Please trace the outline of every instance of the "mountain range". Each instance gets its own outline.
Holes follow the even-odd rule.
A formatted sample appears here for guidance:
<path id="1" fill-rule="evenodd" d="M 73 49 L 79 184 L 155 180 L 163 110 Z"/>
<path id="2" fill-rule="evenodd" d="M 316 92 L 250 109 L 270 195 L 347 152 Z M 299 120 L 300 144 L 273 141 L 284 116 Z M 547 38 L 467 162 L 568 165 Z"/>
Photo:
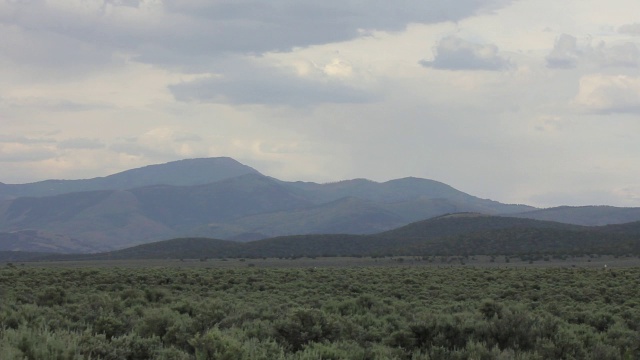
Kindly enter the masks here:
<path id="1" fill-rule="evenodd" d="M 0 184 L 0 251 L 17 251 L 69 253 L 110 251 L 172 238 L 212 238 L 242 242 L 285 236 L 323 234 L 372 235 L 399 228 L 414 222 L 454 213 L 473 213 L 552 221 L 585 226 L 626 223 L 640 220 L 640 208 L 590 207 L 564 207 L 540 209 L 525 205 L 506 204 L 473 196 L 437 181 L 417 178 L 403 178 L 380 183 L 364 179 L 356 179 L 324 184 L 282 181 L 265 175 L 230 158 L 205 158 L 184 160 L 130 170 L 105 177 L 83 180 L 50 180 L 27 184 Z"/>
<path id="2" fill-rule="evenodd" d="M 29 260 L 114 260 L 224 258 L 273 258 L 355 256 L 461 256 L 484 255 L 519 255 L 531 258 L 540 258 L 551 255 L 558 256 L 602 254 L 613 255 L 640 255 L 640 222 L 592 227 L 520 218 L 495 216 L 472 213 L 458 213 L 420 221 L 392 230 L 370 235 L 329 234 L 284 236 L 248 242 L 242 242 L 205 238 L 180 238 L 150 243 L 114 251 L 92 254 L 22 254 Z M 17 254 L 0 254 L 0 260 L 4 256 L 12 256 L 17 261 Z"/>

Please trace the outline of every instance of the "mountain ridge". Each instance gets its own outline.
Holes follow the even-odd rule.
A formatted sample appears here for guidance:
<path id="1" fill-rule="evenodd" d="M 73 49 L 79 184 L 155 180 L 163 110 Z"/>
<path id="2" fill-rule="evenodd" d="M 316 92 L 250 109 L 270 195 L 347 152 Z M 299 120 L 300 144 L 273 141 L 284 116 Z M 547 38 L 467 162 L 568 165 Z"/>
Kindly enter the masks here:
<path id="1" fill-rule="evenodd" d="M 203 184 L 250 173 L 259 173 L 258 171 L 229 157 L 215 157 L 213 158 L 202 158 L 186 159 L 160 164 L 155 164 L 123 171 L 106 176 L 87 179 L 67 180 L 56 180 L 52 179 L 23 184 L 0 184 L 0 200 L 26 196 L 52 196 L 71 192 L 105 190 L 122 190 L 151 185 L 170 185 L 183 186 Z"/>
<path id="2" fill-rule="evenodd" d="M 354 256 L 459 256 L 482 255 L 515 255 L 539 257 L 545 255 L 581 255 L 590 254 L 613 255 L 640 255 L 640 222 L 597 227 L 590 227 L 527 219 L 466 213 L 462 214 L 451 214 L 410 224 L 390 231 L 370 235 L 332 234 L 282 236 L 242 243 L 225 240 L 198 237 L 170 239 L 110 252 L 91 255 L 66 255 L 50 256 L 48 260 L 161 259 L 220 258 L 306 257 Z"/>
<path id="3" fill-rule="evenodd" d="M 170 238 L 187 237 L 205 237 L 246 241 L 283 236 L 318 234 L 336 234 L 367 235 L 394 229 L 413 222 L 451 213 L 471 212 L 489 215 L 506 215 L 520 218 L 552 216 L 551 220 L 564 220 L 568 222 L 616 222 L 640 220 L 640 208 L 594 208 L 588 211 L 571 208 L 540 209 L 520 204 L 505 204 L 492 200 L 475 197 L 436 180 L 408 177 L 381 182 L 364 179 L 354 179 L 322 184 L 311 182 L 287 182 L 263 174 L 230 158 L 189 159 L 137 168 L 100 178 L 62 181 L 63 186 L 46 190 L 41 187 L 51 185 L 48 181 L 29 184 L 20 190 L 29 195 L 0 200 L 0 233 L 34 229 L 43 233 L 60 234 L 82 241 L 82 251 L 91 252 L 114 250 Z M 43 196 L 38 194 L 67 190 L 79 183 L 78 191 Z M 2 185 L 0 194 L 7 194 L 7 186 L 14 191 L 14 185 Z M 39 251 L 38 242 L 34 241 L 32 250 Z M 0 243 L 0 251 L 9 250 Z M 92 187 L 101 187 L 96 190 L 86 190 Z"/>

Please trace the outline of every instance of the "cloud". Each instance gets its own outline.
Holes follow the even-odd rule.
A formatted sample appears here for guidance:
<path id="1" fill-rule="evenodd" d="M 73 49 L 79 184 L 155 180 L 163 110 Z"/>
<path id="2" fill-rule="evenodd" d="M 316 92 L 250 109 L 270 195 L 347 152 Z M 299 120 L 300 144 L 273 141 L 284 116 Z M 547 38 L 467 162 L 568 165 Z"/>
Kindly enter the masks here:
<path id="1" fill-rule="evenodd" d="M 0 135 L 0 162 L 40 161 L 57 158 L 61 155 L 60 150 L 92 150 L 104 148 L 105 146 L 102 142 L 96 139 L 79 138 L 75 138 L 59 141 L 52 138 L 15 136 Z"/>
<path id="2" fill-rule="evenodd" d="M 52 145 L 56 142 L 51 139 L 4 136 L 0 136 L 0 162 L 28 162 L 37 161 L 54 158 L 57 156 L 56 148 Z"/>
<path id="3" fill-rule="evenodd" d="M 629 34 L 634 35 L 640 35 L 640 23 L 633 23 L 631 24 L 626 24 L 621 26 L 618 30 L 619 33 Z"/>
<path id="4" fill-rule="evenodd" d="M 616 76 L 600 75 L 591 75 L 581 78 L 578 93 L 574 99 L 574 104 L 588 111 L 601 114 L 622 113 L 636 113 L 640 114 L 640 77 L 633 77 L 621 75 Z"/>
<path id="5" fill-rule="evenodd" d="M 460 20 L 482 11 L 488 11 L 508 5 L 512 0 L 462 0 L 453 2 L 448 0 L 401 0 L 397 2 L 378 2 L 374 5 L 364 4 L 359 0 L 329 0 L 321 2 L 303 2 L 291 0 L 275 0 L 266 2 L 256 0 L 222 1 L 187 0 L 121 1 L 86 0 L 73 2 L 17 1 L 0 3 L 0 22 L 3 32 L 1 45 L 16 63 L 76 69 L 89 65 L 103 65 L 118 59 L 118 54 L 123 54 L 142 62 L 177 67 L 199 72 L 207 68 L 208 60 L 226 54 L 258 54 L 350 40 L 363 36 L 365 30 L 401 31 L 410 23 L 435 23 Z"/>
<path id="6" fill-rule="evenodd" d="M 141 157 L 163 161 L 179 158 L 188 158 L 208 156 L 208 146 L 198 134 L 189 133 L 167 127 L 162 127 L 150 130 L 140 136 L 123 139 L 121 139 L 110 146 L 109 149 L 114 152 L 131 156 Z"/>
<path id="7" fill-rule="evenodd" d="M 58 149 L 62 149 L 64 150 L 71 149 L 76 150 L 87 149 L 85 150 L 101 149 L 105 147 L 105 144 L 101 141 L 97 139 L 81 138 L 74 138 L 70 139 L 64 140 L 57 144 Z"/>
<path id="8" fill-rule="evenodd" d="M 41 81 L 47 81 L 58 79 L 78 78 L 92 72 L 109 70 L 115 66 L 122 65 L 123 61 L 114 56 L 113 49 L 102 44 L 74 38 L 51 32 L 21 27 L 14 23 L 4 23 L 0 22 L 0 31 L 3 35 L 0 39 L 0 60 L 14 65 L 14 71 L 22 69 L 25 77 L 35 78 Z"/>
<path id="9" fill-rule="evenodd" d="M 4 98 L 0 97 L 0 104 L 4 104 L 9 107 L 15 108 L 30 109 L 38 108 L 48 112 L 58 112 L 63 113 L 82 112 L 96 110 L 105 110 L 114 109 L 114 106 L 97 102 L 89 102 L 73 101 L 48 98 L 39 94 L 36 96 L 16 96 Z M 51 91 L 57 95 L 61 93 L 61 88 L 56 88 L 57 91 Z"/>
<path id="10" fill-rule="evenodd" d="M 0 135 L 0 143 L 8 143 L 25 145 L 34 144 L 51 144 L 55 143 L 55 139 L 38 137 L 38 138 L 22 136 Z"/>
<path id="11" fill-rule="evenodd" d="M 580 56 L 580 52 L 577 46 L 577 38 L 567 34 L 561 34 L 557 39 L 551 53 L 546 57 L 547 67 L 564 69 L 576 67 Z"/>
<path id="12" fill-rule="evenodd" d="M 483 45 L 470 42 L 454 36 L 449 36 L 442 39 L 438 44 L 435 50 L 435 58 L 431 61 L 423 60 L 419 63 L 426 67 L 431 67 L 436 69 L 453 70 L 479 70 L 498 71 L 506 69 L 510 67 L 509 61 L 501 57 L 497 46 L 490 44 Z"/>
<path id="13" fill-rule="evenodd" d="M 634 68 L 640 66 L 640 51 L 635 43 L 629 42 L 622 43 L 609 46 L 603 41 L 594 46 L 588 42 L 585 44 L 579 44 L 578 39 L 571 35 L 565 34 L 561 34 L 557 39 L 553 48 L 546 58 L 547 68 L 568 69 L 575 68 L 582 63 L 586 63 L 593 64 L 600 67 L 625 67 Z"/>
<path id="14" fill-rule="evenodd" d="M 377 100 L 380 96 L 375 89 L 365 89 L 357 86 L 358 79 L 352 77 L 352 69 L 346 64 L 335 61 L 321 68 L 314 66 L 306 66 L 299 69 L 274 66 L 260 65 L 246 62 L 240 65 L 233 65 L 224 70 L 222 75 L 213 76 L 180 83 L 169 86 L 169 90 L 177 100 L 185 102 L 248 104 L 281 105 L 300 107 L 323 103 L 364 103 Z"/>
<path id="15" fill-rule="evenodd" d="M 623 67 L 636 68 L 640 66 L 640 51 L 635 43 L 628 42 L 623 44 L 617 45 L 607 48 L 603 42 L 589 54 L 592 61 L 601 66 L 606 67 Z"/>

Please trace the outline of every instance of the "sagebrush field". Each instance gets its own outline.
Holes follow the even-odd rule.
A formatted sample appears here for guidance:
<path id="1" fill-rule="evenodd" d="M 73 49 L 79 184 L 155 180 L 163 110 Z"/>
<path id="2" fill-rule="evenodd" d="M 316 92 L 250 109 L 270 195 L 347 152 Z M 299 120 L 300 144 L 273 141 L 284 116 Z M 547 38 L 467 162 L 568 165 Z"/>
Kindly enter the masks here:
<path id="1" fill-rule="evenodd" d="M 640 357 L 640 268 L 539 268 L 400 266 L 261 268 L 243 262 L 242 267 L 229 268 L 201 267 L 145 267 L 85 268 L 6 266 L 0 268 L 0 352 L 2 359 L 598 359 L 636 359 Z"/>

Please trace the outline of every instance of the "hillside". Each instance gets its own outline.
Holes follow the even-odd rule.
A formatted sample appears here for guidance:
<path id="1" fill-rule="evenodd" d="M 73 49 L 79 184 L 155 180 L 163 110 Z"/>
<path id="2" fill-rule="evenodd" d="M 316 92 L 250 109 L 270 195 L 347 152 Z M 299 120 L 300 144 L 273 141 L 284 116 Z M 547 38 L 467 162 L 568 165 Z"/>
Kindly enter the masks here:
<path id="1" fill-rule="evenodd" d="M 640 208 L 629 208 L 606 206 L 586 206 L 576 207 L 563 206 L 552 208 L 535 210 L 522 213 L 516 213 L 511 215 L 518 217 L 540 220 L 554 221 L 579 225 L 596 226 L 611 224 L 621 224 L 640 220 Z"/>
<path id="2" fill-rule="evenodd" d="M 45 253 L 63 253 L 86 252 L 96 250 L 86 246 L 80 241 L 64 235 L 48 233 L 35 230 L 23 230 L 14 232 L 0 232 L 0 252 L 22 252 Z"/>
<path id="3" fill-rule="evenodd" d="M 639 223 L 613 227 L 586 227 L 535 220 L 468 214 L 449 215 L 411 224 L 394 230 L 372 235 L 359 235 L 333 234 L 285 236 L 244 243 L 204 238 L 182 238 L 151 243 L 116 251 L 92 255 L 66 255 L 57 259 L 82 259 L 89 260 L 112 259 L 160 259 L 245 257 L 249 258 L 276 257 L 366 256 L 435 256 L 496 255 L 541 255 L 545 254 L 560 255 L 609 254 L 619 255 L 640 254 Z"/>
<path id="4" fill-rule="evenodd" d="M 386 210 L 383 206 L 372 202 L 353 197 L 347 197 L 329 203 L 298 210 L 262 214 L 236 219 L 233 224 L 253 232 L 261 233 L 271 237 L 275 236 L 305 234 L 369 234 L 406 224 L 406 219 L 391 211 Z"/>
<path id="5" fill-rule="evenodd" d="M 19 198 L 12 201 L 0 217 L 0 231 L 17 231 L 23 229 L 36 229 L 62 234 L 83 240 L 85 248 L 103 251 L 178 236 L 180 232 L 212 222 L 218 222 L 258 213 L 297 209 L 310 205 L 305 200 L 290 194 L 276 182 L 261 175 L 249 174 L 211 184 L 186 187 L 159 185 L 123 191 L 97 191 L 65 194 L 49 197 Z M 74 252 L 87 250 L 78 248 Z"/>

